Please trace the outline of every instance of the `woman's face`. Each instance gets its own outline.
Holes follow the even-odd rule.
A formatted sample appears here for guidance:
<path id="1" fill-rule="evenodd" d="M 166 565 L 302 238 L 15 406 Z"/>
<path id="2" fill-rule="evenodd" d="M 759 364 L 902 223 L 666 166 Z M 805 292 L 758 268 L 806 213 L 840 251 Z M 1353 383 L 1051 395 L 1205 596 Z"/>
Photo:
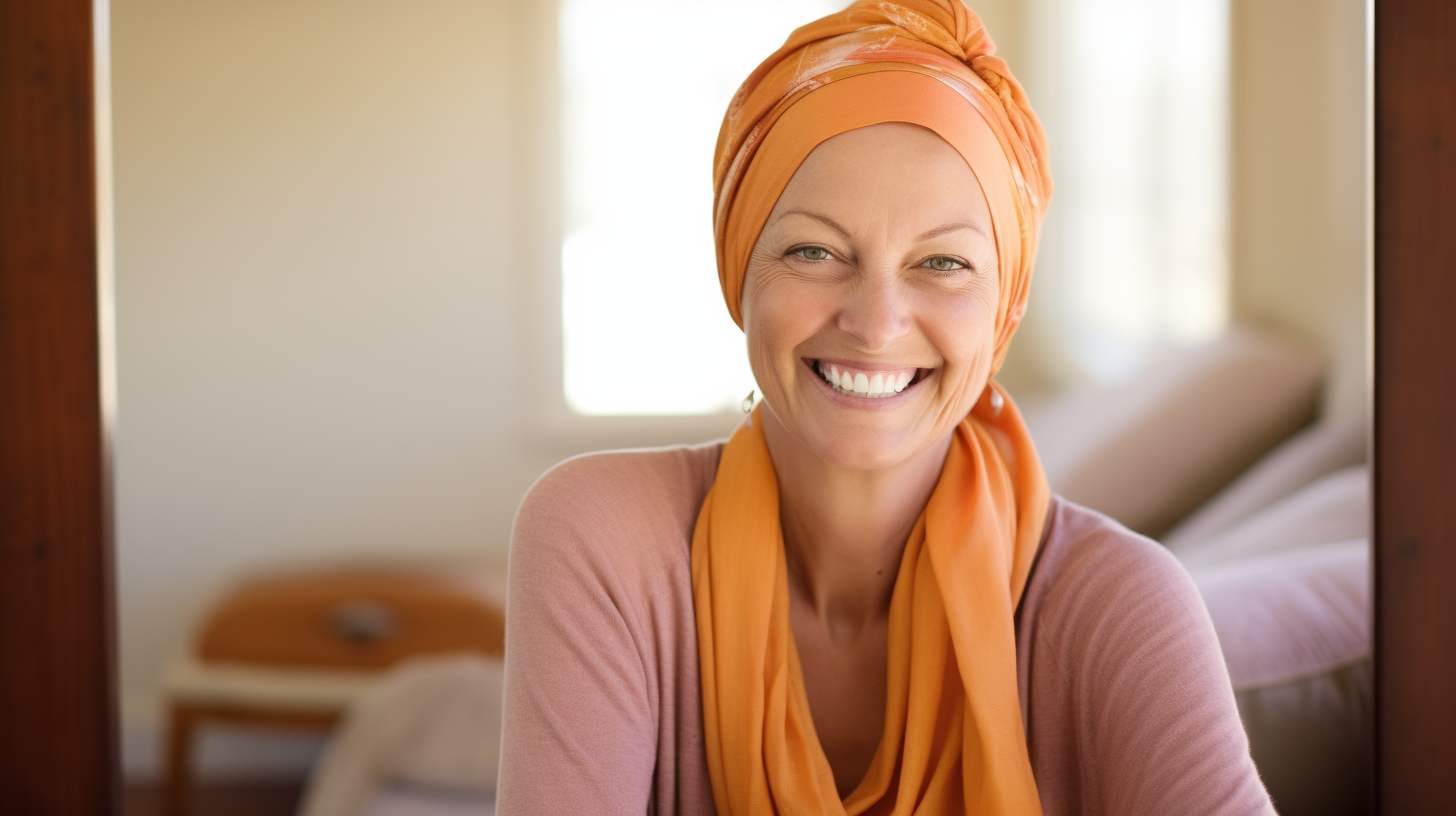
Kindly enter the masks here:
<path id="1" fill-rule="evenodd" d="M 989 211 L 981 186 L 961 156 L 932 131 L 904 123 L 884 123 L 843 133 L 819 145 L 797 170 L 769 217 L 750 258 L 743 293 L 742 310 L 751 366 L 769 409 L 798 440 L 828 463 L 856 469 L 885 468 L 901 463 L 946 437 L 974 406 L 988 379 L 994 348 L 994 325 L 999 293 L 997 255 Z"/>

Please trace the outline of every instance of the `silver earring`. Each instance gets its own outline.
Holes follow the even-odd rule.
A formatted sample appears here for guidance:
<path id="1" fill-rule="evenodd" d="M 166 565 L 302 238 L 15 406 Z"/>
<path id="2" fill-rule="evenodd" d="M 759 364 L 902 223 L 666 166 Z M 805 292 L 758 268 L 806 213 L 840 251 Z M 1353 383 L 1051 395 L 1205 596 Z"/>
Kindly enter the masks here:
<path id="1" fill-rule="evenodd" d="M 999 416 L 1004 406 L 1005 402 L 1003 395 L 995 387 L 988 384 L 988 386 L 991 390 L 991 394 L 989 400 L 993 415 Z"/>
<path id="2" fill-rule="evenodd" d="M 746 423 L 750 429 L 752 425 L 751 413 L 754 407 L 755 401 L 755 390 L 751 390 L 743 400 L 740 407 L 744 413 L 749 415 Z"/>

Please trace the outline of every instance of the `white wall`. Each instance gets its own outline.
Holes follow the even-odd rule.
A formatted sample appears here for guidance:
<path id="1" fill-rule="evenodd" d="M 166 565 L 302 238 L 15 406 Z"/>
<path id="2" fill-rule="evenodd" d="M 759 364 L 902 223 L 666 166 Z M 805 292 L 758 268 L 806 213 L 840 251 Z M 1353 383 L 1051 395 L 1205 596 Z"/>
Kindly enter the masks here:
<path id="1" fill-rule="evenodd" d="M 462 555 L 503 560 L 515 506 L 535 477 L 574 448 L 545 441 L 525 428 L 531 406 L 522 400 L 522 279 L 556 269 L 556 259 L 533 257 L 521 241 L 521 155 L 531 131 L 522 124 L 523 3 L 506 0 L 252 0 L 246 3 L 116 0 L 113 15 L 119 378 L 117 553 L 121 682 L 128 765 L 136 773 L 152 768 L 160 706 L 158 676 L 167 657 L 182 650 L 207 601 L 245 570 L 337 556 Z M 261 754 L 287 766 L 291 755 L 275 746 Z"/>

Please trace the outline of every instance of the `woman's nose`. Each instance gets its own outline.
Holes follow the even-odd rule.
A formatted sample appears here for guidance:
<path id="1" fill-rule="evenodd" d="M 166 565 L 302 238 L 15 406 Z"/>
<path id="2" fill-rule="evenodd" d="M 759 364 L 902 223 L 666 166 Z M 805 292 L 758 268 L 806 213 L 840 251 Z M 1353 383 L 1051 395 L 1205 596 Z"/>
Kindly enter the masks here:
<path id="1" fill-rule="evenodd" d="M 899 283 L 892 278 L 887 277 L 857 282 L 850 297 L 839 312 L 838 327 L 858 339 L 868 352 L 883 351 L 908 332 L 913 324 L 906 295 Z"/>

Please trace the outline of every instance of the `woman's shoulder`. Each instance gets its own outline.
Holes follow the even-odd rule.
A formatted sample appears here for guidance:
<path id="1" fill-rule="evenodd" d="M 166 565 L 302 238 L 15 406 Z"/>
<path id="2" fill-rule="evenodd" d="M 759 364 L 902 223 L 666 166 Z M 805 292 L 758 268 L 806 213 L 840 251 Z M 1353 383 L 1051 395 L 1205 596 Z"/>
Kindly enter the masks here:
<path id="1" fill-rule="evenodd" d="M 675 549 L 689 540 L 700 507 L 716 472 L 722 442 L 645 449 L 629 449 L 586 454 L 565 460 L 542 475 L 528 491 L 516 515 L 511 548 L 560 550 L 565 547 L 578 556 L 597 554 L 623 558 L 666 547 Z"/>
<path id="2" fill-rule="evenodd" d="M 1020 611 L 1019 660 L 1032 749 L 1046 812 L 1264 814 L 1273 812 L 1251 759 L 1216 636 L 1197 589 L 1179 562 L 1164 547 L 1100 514 L 1061 499 L 1052 500 L 1047 535 Z"/>
<path id="3" fill-rule="evenodd" d="M 1036 629 L 1039 642 L 1054 642 L 1071 651 L 1108 654 L 1108 647 L 1120 642 L 1135 650 L 1138 639 L 1158 631 L 1182 630 L 1211 631 L 1211 624 L 1195 585 L 1182 565 L 1162 545 L 1130 530 L 1108 516 L 1054 496 L 1048 515 L 1048 530 L 1023 602 L 1023 619 Z"/>
<path id="4" fill-rule="evenodd" d="M 715 475 L 721 443 L 600 453 L 568 459 L 544 474 L 528 492 L 517 513 L 509 558 L 502 763 L 499 799 L 503 812 L 573 812 L 589 801 L 594 812 L 642 813 L 645 802 L 654 801 L 659 812 L 674 801 L 674 784 L 687 804 L 712 801 L 700 739 L 696 648 L 690 564 L 691 539 L 698 511 Z"/>
<path id="5" fill-rule="evenodd" d="M 723 443 L 715 441 L 702 444 L 595 452 L 572 457 L 554 466 L 539 478 L 523 500 L 516 523 L 539 515 L 574 517 L 607 513 L 633 515 L 644 513 L 652 516 L 689 514 L 694 518 L 714 478 Z"/>

